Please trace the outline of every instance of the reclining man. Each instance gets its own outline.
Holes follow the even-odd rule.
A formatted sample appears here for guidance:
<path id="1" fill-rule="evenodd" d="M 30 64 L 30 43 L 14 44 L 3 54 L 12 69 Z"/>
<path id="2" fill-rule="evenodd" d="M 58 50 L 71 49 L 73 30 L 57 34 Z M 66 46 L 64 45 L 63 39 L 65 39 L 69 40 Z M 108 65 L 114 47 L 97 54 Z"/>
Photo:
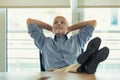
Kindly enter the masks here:
<path id="1" fill-rule="evenodd" d="M 101 43 L 101 39 L 98 37 L 95 38 L 91 40 L 88 44 L 86 51 L 82 53 L 81 49 L 84 48 L 85 45 L 92 35 L 93 32 L 96 26 L 96 20 L 92 20 L 88 21 L 80 22 L 71 26 L 68 26 L 68 23 L 65 17 L 61 16 L 57 16 L 54 20 L 53 26 L 39 20 L 37 20 L 29 18 L 27 19 L 28 31 L 28 32 L 33 39 L 35 44 L 42 54 L 42 62 L 44 67 L 46 71 L 63 72 L 83 72 L 91 74 L 94 74 L 96 71 L 98 64 L 103 61 L 108 57 L 109 53 L 109 49 L 106 47 L 99 49 L 99 47 Z M 54 39 L 50 37 L 46 37 L 43 32 L 43 28 L 44 29 L 51 31 L 55 34 Z M 68 39 L 67 34 L 71 32 L 72 31 L 76 30 L 79 29 L 79 31 L 76 35 L 72 36 Z"/>

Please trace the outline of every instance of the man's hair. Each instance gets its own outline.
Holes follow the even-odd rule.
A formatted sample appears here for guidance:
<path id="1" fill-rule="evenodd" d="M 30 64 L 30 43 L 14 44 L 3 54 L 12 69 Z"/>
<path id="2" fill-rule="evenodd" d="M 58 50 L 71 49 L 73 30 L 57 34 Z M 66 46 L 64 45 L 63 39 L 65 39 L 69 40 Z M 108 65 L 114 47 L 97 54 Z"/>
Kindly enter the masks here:
<path id="1" fill-rule="evenodd" d="M 55 19 L 58 18 L 62 18 L 66 20 L 67 22 L 67 19 L 65 17 L 61 16 L 56 16 Z"/>
<path id="2" fill-rule="evenodd" d="M 68 26 L 68 22 L 66 18 L 62 16 L 57 16 L 53 19 L 55 20 L 57 18 L 63 18 L 66 22 Z"/>

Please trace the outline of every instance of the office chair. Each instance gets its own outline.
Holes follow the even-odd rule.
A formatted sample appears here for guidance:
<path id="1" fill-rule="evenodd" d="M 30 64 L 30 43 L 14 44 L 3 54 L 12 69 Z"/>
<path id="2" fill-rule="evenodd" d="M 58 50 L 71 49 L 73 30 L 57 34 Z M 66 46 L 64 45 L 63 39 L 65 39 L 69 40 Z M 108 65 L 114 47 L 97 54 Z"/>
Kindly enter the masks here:
<path id="1" fill-rule="evenodd" d="M 40 51 L 39 55 L 40 61 L 40 67 L 41 71 L 45 71 L 45 69 L 42 62 L 42 53 Z"/>

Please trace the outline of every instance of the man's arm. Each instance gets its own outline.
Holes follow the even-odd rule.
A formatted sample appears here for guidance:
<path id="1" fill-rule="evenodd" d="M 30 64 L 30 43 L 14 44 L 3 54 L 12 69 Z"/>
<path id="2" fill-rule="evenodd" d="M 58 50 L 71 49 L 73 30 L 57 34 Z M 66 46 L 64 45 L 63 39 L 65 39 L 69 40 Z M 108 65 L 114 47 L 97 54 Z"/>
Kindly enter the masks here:
<path id="1" fill-rule="evenodd" d="M 52 31 L 52 26 L 46 23 L 39 20 L 28 18 L 27 21 L 27 25 L 34 23 L 40 25 L 38 26 L 49 31 Z"/>
<path id="2" fill-rule="evenodd" d="M 89 20 L 91 21 L 86 21 L 75 24 L 69 27 L 68 28 L 69 33 L 71 31 L 73 31 L 79 29 L 81 29 L 87 25 L 91 25 L 94 29 L 95 28 L 97 23 L 96 20 Z"/>

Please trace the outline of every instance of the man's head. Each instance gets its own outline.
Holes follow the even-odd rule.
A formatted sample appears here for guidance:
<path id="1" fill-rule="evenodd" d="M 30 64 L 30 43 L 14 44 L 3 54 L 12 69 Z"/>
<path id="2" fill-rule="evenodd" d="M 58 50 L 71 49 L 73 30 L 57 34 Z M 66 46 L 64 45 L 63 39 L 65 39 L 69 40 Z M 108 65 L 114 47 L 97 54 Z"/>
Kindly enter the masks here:
<path id="1" fill-rule="evenodd" d="M 68 24 L 67 20 L 62 16 L 58 16 L 56 17 L 55 17 L 53 25 L 53 31 L 55 34 L 59 34 L 61 37 L 64 33 L 65 35 L 67 31 Z"/>

